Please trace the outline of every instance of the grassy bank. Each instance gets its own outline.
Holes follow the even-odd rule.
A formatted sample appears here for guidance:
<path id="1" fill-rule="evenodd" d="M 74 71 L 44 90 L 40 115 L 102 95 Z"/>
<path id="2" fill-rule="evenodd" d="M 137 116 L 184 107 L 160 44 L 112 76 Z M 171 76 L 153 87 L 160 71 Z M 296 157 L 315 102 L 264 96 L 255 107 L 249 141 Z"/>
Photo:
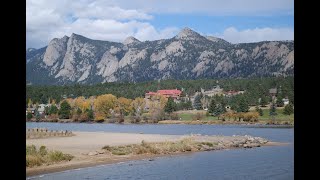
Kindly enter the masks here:
<path id="1" fill-rule="evenodd" d="M 69 154 L 65 154 L 59 151 L 48 151 L 45 146 L 41 146 L 38 150 L 35 145 L 27 145 L 26 148 L 26 167 L 30 167 L 39 166 L 44 164 L 48 164 L 47 165 L 63 161 L 69 161 L 74 158 L 73 157 L 73 156 Z"/>

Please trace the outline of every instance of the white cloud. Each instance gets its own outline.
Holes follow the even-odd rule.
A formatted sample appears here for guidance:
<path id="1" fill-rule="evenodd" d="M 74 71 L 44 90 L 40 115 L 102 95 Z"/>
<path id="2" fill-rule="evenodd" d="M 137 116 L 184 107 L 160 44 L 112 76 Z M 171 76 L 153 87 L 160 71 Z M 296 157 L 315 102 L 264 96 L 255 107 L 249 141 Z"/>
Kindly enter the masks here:
<path id="1" fill-rule="evenodd" d="M 294 9 L 294 0 L 160 0 L 136 0 L 132 1 L 124 0 L 118 0 L 114 3 L 121 7 L 126 8 L 141 9 L 147 12 L 166 13 L 202 13 L 214 15 L 266 15 L 285 14 L 292 13 Z"/>
<path id="2" fill-rule="evenodd" d="M 168 28 L 158 31 L 149 23 L 143 21 L 152 19 L 152 16 L 140 10 L 132 9 L 123 9 L 117 6 L 110 5 L 110 1 L 94 1 L 90 0 L 74 1 L 66 1 L 58 0 L 56 1 L 32 0 L 27 1 L 26 23 L 27 27 L 26 31 L 27 35 L 27 47 L 33 47 L 38 48 L 46 46 L 51 39 L 75 33 L 94 39 L 114 41 L 122 41 L 129 36 L 138 36 L 141 40 L 167 38 L 173 34 L 176 30 L 176 28 Z"/>
<path id="3" fill-rule="evenodd" d="M 217 36 L 228 41 L 232 43 L 238 43 L 255 42 L 264 41 L 289 40 L 293 40 L 294 38 L 294 30 L 289 28 L 268 28 L 270 27 L 263 28 L 259 28 L 242 30 L 240 31 L 233 27 L 228 27 L 223 33 L 219 35 L 220 34 L 215 35 Z"/>
<path id="4" fill-rule="evenodd" d="M 47 0 L 27 0 L 26 13 L 26 21 L 27 47 L 41 48 L 47 45 L 51 39 L 66 35 L 70 36 L 72 32 L 78 34 L 94 39 L 114 41 L 122 41 L 129 36 L 134 36 L 140 40 L 151 40 L 169 38 L 177 34 L 179 28 L 173 27 L 167 27 L 162 29 L 158 29 L 149 22 L 153 17 L 151 13 L 155 14 L 160 13 L 203 13 L 213 15 L 254 15 L 269 14 L 273 12 L 289 13 L 293 13 L 293 0 L 244 0 L 240 1 L 234 0 L 166 0 L 159 1 L 153 0 L 137 0 L 133 1 L 115 0 L 57 0 L 53 1 Z M 270 29 L 266 28 L 243 31 L 239 31 L 231 28 L 226 30 L 221 36 L 227 40 L 234 42 L 249 41 L 270 40 L 293 37 L 293 30 L 283 29 Z"/>

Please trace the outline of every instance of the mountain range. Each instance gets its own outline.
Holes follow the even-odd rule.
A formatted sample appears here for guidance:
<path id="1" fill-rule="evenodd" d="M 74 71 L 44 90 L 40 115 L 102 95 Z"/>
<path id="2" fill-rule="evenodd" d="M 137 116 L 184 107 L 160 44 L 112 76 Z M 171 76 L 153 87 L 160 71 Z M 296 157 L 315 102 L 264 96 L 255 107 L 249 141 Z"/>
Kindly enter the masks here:
<path id="1" fill-rule="evenodd" d="M 57 85 L 72 84 L 78 83 L 83 84 L 92 84 L 108 82 L 122 82 L 126 81 L 135 82 L 164 79 L 189 79 L 212 78 L 239 78 L 254 77 L 277 76 L 292 76 L 294 73 L 294 41 L 265 41 L 261 42 L 232 44 L 220 38 L 209 36 L 203 36 L 196 32 L 188 28 L 184 28 L 175 36 L 171 38 L 151 41 L 140 41 L 133 37 L 126 38 L 122 43 L 89 39 L 83 36 L 73 33 L 70 37 L 66 36 L 52 39 L 47 46 L 39 49 L 29 48 L 26 52 L 26 65 L 27 71 L 26 78 L 27 84 Z"/>

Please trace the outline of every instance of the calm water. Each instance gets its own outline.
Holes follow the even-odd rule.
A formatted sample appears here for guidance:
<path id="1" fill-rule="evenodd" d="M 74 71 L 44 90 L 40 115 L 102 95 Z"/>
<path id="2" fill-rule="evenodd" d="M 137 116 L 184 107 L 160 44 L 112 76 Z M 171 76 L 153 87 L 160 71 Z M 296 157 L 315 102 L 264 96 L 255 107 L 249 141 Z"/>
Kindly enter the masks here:
<path id="1" fill-rule="evenodd" d="M 244 179 L 294 179 L 294 143 L 294 128 L 265 128 L 229 125 L 128 125 L 106 124 L 69 124 L 47 123 L 27 123 L 27 128 L 38 127 L 44 127 L 54 130 L 90 131 L 121 132 L 163 134 L 188 134 L 219 135 L 249 135 L 263 137 L 273 141 L 284 142 L 289 142 L 291 145 L 284 146 L 264 147 L 249 149 L 242 149 L 228 150 L 205 152 L 201 152 L 184 155 L 156 158 L 155 161 L 142 160 L 136 161 L 131 161 L 122 163 L 85 168 L 56 173 L 47 174 L 33 177 L 29 179 L 65 179 L 69 180 L 78 179 L 96 179 L 100 180 L 111 179 L 179 179 L 183 180 L 188 179 L 192 180 L 197 179 L 203 180 L 206 179 Z"/>

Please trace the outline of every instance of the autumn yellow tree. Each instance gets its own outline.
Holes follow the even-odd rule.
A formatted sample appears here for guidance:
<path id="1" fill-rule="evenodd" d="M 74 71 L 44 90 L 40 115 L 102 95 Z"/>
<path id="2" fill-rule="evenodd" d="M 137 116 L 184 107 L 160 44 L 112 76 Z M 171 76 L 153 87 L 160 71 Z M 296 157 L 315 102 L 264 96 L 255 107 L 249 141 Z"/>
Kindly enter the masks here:
<path id="1" fill-rule="evenodd" d="M 110 116 L 110 110 L 111 110 L 115 107 L 117 99 L 114 95 L 110 94 L 106 94 L 99 96 L 95 99 L 94 104 L 94 110 L 96 115 L 96 119 L 98 118 L 97 116 L 98 114 L 99 118 L 103 117 L 104 118 Z"/>
<path id="2" fill-rule="evenodd" d="M 31 99 L 29 97 L 28 106 L 30 109 L 33 105 L 33 103 Z"/>
<path id="3" fill-rule="evenodd" d="M 70 98 L 66 98 L 68 99 L 65 99 L 69 104 L 71 107 L 73 109 L 75 105 L 75 103 L 74 99 Z M 62 102 L 62 101 L 61 100 L 61 102 Z"/>
<path id="4" fill-rule="evenodd" d="M 75 108 L 79 108 L 82 112 L 85 112 L 85 110 L 89 109 L 90 105 L 90 101 L 86 99 L 82 96 L 81 96 L 75 99 L 75 101 L 74 106 L 75 104 Z"/>
<path id="5" fill-rule="evenodd" d="M 131 99 L 123 98 L 125 97 L 121 97 L 117 99 L 116 104 L 116 110 L 115 108 L 116 112 L 117 112 L 121 115 L 124 116 L 122 115 L 126 115 L 131 112 L 132 112 L 132 108 L 133 109 L 131 105 L 132 100 Z"/>
<path id="6" fill-rule="evenodd" d="M 156 96 L 151 97 L 151 100 L 149 104 L 149 111 L 153 120 L 157 120 L 157 121 L 162 119 L 164 115 L 164 108 L 167 102 L 167 98 L 164 96 L 160 94 L 154 95 Z"/>
<path id="7" fill-rule="evenodd" d="M 146 105 L 146 103 L 144 99 L 140 97 L 137 98 L 136 98 L 131 102 L 131 106 L 133 110 L 134 115 L 137 116 L 141 116 Z"/>

